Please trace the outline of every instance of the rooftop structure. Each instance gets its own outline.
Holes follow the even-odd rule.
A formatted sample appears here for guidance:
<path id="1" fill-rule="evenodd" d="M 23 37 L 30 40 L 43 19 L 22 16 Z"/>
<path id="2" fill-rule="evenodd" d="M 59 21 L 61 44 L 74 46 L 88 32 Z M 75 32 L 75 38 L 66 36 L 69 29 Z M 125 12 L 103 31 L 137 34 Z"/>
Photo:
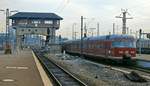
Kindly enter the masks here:
<path id="1" fill-rule="evenodd" d="M 20 12 L 10 17 L 10 19 L 45 19 L 56 20 L 60 20 L 64 19 L 54 13 L 44 13 L 30 12 Z"/>

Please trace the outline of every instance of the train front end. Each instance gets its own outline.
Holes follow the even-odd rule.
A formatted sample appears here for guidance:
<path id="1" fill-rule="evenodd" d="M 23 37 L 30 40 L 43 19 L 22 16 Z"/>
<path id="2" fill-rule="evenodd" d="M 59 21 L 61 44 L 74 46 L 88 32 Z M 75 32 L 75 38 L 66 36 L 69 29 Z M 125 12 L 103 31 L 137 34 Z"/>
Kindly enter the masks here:
<path id="1" fill-rule="evenodd" d="M 113 57 L 118 59 L 122 61 L 124 63 L 128 63 L 135 62 L 136 58 L 136 42 L 134 38 L 135 37 L 129 36 L 120 36 L 122 37 L 117 37 L 114 39 L 113 39 L 112 43 L 112 47 Z"/>

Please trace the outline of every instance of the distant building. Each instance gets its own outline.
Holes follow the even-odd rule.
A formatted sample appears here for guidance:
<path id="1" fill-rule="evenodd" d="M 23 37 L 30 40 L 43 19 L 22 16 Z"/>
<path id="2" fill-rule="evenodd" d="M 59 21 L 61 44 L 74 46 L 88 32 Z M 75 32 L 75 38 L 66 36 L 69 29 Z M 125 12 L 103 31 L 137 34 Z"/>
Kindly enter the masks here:
<path id="1" fill-rule="evenodd" d="M 58 36 L 56 36 L 56 44 L 60 44 L 60 43 L 65 41 L 69 39 L 65 38 L 61 38 Z"/>

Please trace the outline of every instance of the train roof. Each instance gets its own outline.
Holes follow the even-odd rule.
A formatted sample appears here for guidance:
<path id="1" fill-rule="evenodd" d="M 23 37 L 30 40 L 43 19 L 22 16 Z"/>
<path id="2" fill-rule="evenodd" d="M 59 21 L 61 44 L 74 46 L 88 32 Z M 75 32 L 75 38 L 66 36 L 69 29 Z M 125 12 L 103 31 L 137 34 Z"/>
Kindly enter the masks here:
<path id="1" fill-rule="evenodd" d="M 87 39 L 90 40 L 102 40 L 111 39 L 109 40 L 113 39 L 111 40 L 116 39 L 134 39 L 134 37 L 129 35 L 105 35 L 103 36 L 90 37 L 84 39 L 87 40 Z"/>
<path id="2" fill-rule="evenodd" d="M 100 36 L 90 37 L 84 38 L 83 41 L 90 40 L 94 40 L 92 41 L 97 40 L 108 40 L 106 39 L 111 40 L 120 40 L 125 39 L 129 40 L 127 39 L 131 40 L 135 40 L 133 36 L 127 35 L 103 35 L 105 36 Z M 81 40 L 82 39 L 79 39 L 75 40 L 68 40 L 62 43 L 66 43 L 64 44 L 69 43 L 67 44 L 71 43 L 80 42 Z"/>
<path id="3" fill-rule="evenodd" d="M 67 40 L 61 43 L 68 43 L 77 42 L 81 40 L 79 39 L 75 40 Z"/>

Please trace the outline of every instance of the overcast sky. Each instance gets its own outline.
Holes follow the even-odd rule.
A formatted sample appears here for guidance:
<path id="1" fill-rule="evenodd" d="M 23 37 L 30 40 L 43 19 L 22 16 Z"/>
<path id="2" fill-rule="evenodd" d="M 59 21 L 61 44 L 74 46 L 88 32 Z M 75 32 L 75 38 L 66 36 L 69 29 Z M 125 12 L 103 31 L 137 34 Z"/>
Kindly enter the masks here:
<path id="1" fill-rule="evenodd" d="M 99 22 L 100 24 L 100 34 L 108 34 L 108 32 L 112 31 L 112 23 L 115 23 L 117 28 L 118 25 L 118 32 L 121 32 L 122 22 L 122 20 L 117 18 L 115 18 L 115 16 L 119 16 L 121 13 L 121 8 L 126 9 L 128 9 L 128 12 L 131 14 L 126 16 L 129 17 L 133 17 L 133 19 L 127 20 L 127 27 L 133 31 L 134 32 L 142 28 L 145 32 L 148 31 L 150 32 L 150 10 L 149 12 L 150 4 L 150 0 L 0 0 L 0 9 L 4 9 L 8 8 L 11 10 L 17 10 L 21 12 L 23 11 L 38 12 L 51 12 L 55 13 L 60 16 L 64 18 L 63 19 L 61 22 L 61 26 L 59 30 L 58 29 L 57 34 L 60 34 L 65 37 L 70 37 L 71 39 L 72 29 L 72 25 L 73 23 L 77 23 L 76 27 L 76 31 L 79 32 L 80 32 L 80 17 L 83 16 L 87 19 L 83 20 L 88 23 L 87 28 L 96 28 L 96 23 Z M 0 30 L 4 29 L 4 15 L 1 11 L 0 16 Z M 96 34 L 96 29 L 95 32 Z"/>

